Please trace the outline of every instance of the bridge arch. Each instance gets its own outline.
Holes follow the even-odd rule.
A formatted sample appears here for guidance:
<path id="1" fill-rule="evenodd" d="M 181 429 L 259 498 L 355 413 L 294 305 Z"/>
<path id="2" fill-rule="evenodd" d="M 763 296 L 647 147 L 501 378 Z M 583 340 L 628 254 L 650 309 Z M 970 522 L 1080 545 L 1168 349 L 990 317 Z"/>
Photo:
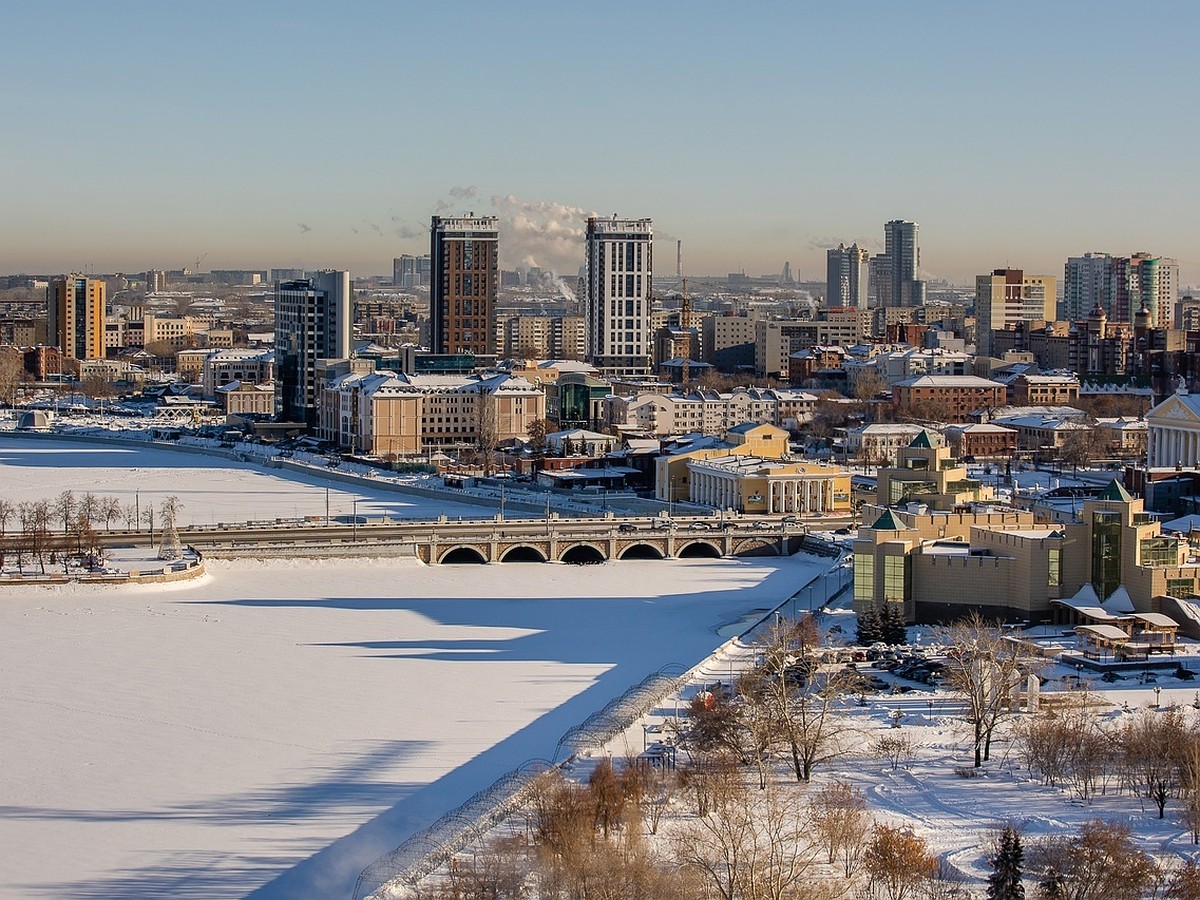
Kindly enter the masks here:
<path id="1" fill-rule="evenodd" d="M 439 563 L 444 564 L 487 564 L 487 558 L 477 548 L 470 546 L 459 546 L 449 549 L 440 556 Z"/>
<path id="2" fill-rule="evenodd" d="M 701 540 L 694 540 L 677 549 L 676 556 L 680 558 L 721 558 L 723 554 L 720 548 L 709 541 Z"/>
<path id="3" fill-rule="evenodd" d="M 733 555 L 741 557 L 773 557 L 779 555 L 778 543 L 769 539 L 760 537 L 747 539 L 734 544 Z"/>
<path id="4" fill-rule="evenodd" d="M 635 543 L 628 546 L 618 553 L 618 559 L 624 560 L 629 559 L 637 560 L 646 559 L 660 560 L 664 558 L 664 554 L 659 548 L 647 543 Z"/>
<path id="5" fill-rule="evenodd" d="M 580 542 L 572 545 L 564 550 L 560 556 L 560 562 L 571 564 L 596 564 L 605 562 L 607 558 L 602 549 L 591 543 Z"/>
<path id="6" fill-rule="evenodd" d="M 518 545 L 510 548 L 503 553 L 500 558 L 500 562 L 513 563 L 530 562 L 543 563 L 547 561 L 546 555 L 536 547 L 528 545 Z"/>

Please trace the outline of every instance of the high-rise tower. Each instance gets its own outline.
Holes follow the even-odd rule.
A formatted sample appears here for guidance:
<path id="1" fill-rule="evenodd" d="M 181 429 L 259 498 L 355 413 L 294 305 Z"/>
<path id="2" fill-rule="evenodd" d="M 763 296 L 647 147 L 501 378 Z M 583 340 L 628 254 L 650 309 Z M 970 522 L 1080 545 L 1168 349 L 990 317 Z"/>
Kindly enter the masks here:
<path id="1" fill-rule="evenodd" d="M 921 263 L 918 236 L 919 224 L 903 220 L 892 220 L 885 224 L 885 252 L 888 262 L 890 281 L 888 302 L 880 305 L 899 306 L 919 306 L 925 303 L 925 283 L 918 278 Z"/>
<path id="2" fill-rule="evenodd" d="M 498 221 L 496 217 L 475 217 L 473 213 L 465 217 L 431 217 L 431 269 L 430 294 L 431 348 L 436 353 L 465 353 L 488 355 L 495 353 L 495 307 L 499 281 L 498 256 Z"/>
<path id="3" fill-rule="evenodd" d="M 104 329 L 105 323 L 105 281 L 75 274 L 52 279 L 47 288 L 47 331 L 50 342 L 59 347 L 65 358 L 81 360 L 102 359 L 105 355 Z"/>
<path id="4" fill-rule="evenodd" d="M 1054 321 L 1056 309 L 1056 277 L 1047 275 L 1027 275 L 1021 269 L 995 269 L 990 275 L 979 275 L 976 279 L 975 313 L 979 353 L 994 355 L 993 333 L 1021 322 Z"/>
<path id="5" fill-rule="evenodd" d="M 650 322 L 653 235 L 651 219 L 620 219 L 615 216 L 611 218 L 590 217 L 586 224 L 586 359 L 605 375 L 626 376 L 642 376 L 650 374 L 653 338 Z"/>
<path id="6" fill-rule="evenodd" d="M 843 245 L 827 251 L 827 270 L 826 305 L 832 307 L 854 307 L 865 309 L 868 305 L 869 267 L 867 251 L 853 244 L 848 248 Z"/>
<path id="7" fill-rule="evenodd" d="M 317 361 L 324 359 L 343 359 L 350 356 L 352 324 L 351 304 L 352 294 L 350 273 L 346 271 L 324 270 L 304 279 L 277 282 L 275 287 L 276 380 L 277 412 L 286 421 L 304 421 L 311 428 L 316 426 L 320 386 L 317 376 Z"/>

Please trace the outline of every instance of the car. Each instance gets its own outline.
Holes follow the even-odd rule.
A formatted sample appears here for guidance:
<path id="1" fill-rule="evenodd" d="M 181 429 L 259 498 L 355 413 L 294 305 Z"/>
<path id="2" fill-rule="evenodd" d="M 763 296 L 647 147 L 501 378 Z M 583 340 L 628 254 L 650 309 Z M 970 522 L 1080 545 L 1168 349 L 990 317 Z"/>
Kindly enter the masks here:
<path id="1" fill-rule="evenodd" d="M 794 515 L 786 515 L 781 518 L 781 524 L 797 524 L 799 521 L 798 517 Z"/>
<path id="2" fill-rule="evenodd" d="M 842 527 L 835 530 L 833 534 L 842 535 L 848 535 L 851 533 L 851 529 L 848 527 Z"/>
<path id="3" fill-rule="evenodd" d="M 688 527 L 693 530 L 710 530 L 713 526 L 708 523 L 700 521 L 693 521 Z"/>
<path id="4" fill-rule="evenodd" d="M 638 527 L 634 523 L 628 522 L 623 522 L 618 526 L 618 531 L 625 533 L 637 531 Z"/>
<path id="5" fill-rule="evenodd" d="M 772 527 L 771 523 L 767 521 L 761 520 L 753 523 L 753 527 L 757 529 L 767 529 Z"/>

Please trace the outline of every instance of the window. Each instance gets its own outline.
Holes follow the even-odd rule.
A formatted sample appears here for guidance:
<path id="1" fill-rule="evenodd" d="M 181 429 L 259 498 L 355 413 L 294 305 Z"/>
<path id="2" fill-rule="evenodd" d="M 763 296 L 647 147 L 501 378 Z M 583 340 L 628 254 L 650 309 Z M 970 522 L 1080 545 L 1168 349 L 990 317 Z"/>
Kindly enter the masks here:
<path id="1" fill-rule="evenodd" d="M 897 556 L 889 555 L 884 558 L 884 600 L 904 602 L 908 593 L 907 588 L 908 556 L 901 555 Z"/>
<path id="2" fill-rule="evenodd" d="M 1169 596 L 1176 598 L 1185 598 L 1194 595 L 1195 591 L 1195 584 L 1194 579 L 1188 578 L 1182 578 L 1178 579 L 1167 579 L 1166 586 L 1166 591 Z"/>
<path id="3" fill-rule="evenodd" d="M 874 556 L 870 553 L 856 553 L 853 558 L 854 584 L 854 600 L 874 600 Z"/>
<path id="4" fill-rule="evenodd" d="M 1051 548 L 1048 552 L 1048 569 L 1047 582 L 1048 586 L 1053 587 L 1061 586 L 1061 574 L 1062 552 L 1061 548 Z"/>

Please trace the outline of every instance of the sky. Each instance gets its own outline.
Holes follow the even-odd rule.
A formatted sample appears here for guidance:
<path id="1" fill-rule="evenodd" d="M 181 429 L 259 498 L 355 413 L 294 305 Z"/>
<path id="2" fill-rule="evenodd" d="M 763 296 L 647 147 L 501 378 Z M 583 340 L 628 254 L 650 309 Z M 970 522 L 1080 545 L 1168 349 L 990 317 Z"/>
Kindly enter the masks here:
<path id="1" fill-rule="evenodd" d="M 924 275 L 962 283 L 1001 265 L 1061 276 L 1064 258 L 1091 250 L 1125 254 L 1141 250 L 1180 259 L 1183 284 L 1200 284 L 1195 214 L 1200 188 L 1193 163 L 1200 133 L 1194 55 L 1200 5 L 1192 2 L 955 2 L 864 0 L 855 4 L 790 2 L 437 3 L 198 2 L 48 0 L 7 6 L 0 29 L 0 173 L 0 273 L 180 268 L 339 267 L 361 275 L 389 272 L 394 255 L 427 252 L 430 215 L 473 212 L 500 216 L 503 266 L 537 265 L 571 273 L 582 263 L 581 223 L 588 213 L 654 218 L 659 272 L 674 270 L 676 240 L 682 241 L 686 271 L 778 273 L 786 260 L 803 279 L 824 279 L 824 249 L 843 241 L 881 250 L 884 221 L 898 217 L 919 222 Z"/>

